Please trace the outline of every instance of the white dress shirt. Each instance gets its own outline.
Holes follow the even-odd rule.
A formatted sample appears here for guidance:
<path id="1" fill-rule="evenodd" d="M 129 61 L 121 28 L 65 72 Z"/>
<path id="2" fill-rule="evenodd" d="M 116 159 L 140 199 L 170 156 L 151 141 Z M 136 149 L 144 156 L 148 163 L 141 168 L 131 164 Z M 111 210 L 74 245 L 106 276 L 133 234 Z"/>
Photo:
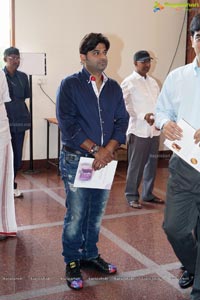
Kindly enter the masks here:
<path id="1" fill-rule="evenodd" d="M 133 73 L 124 79 L 124 80 L 121 84 L 122 89 L 125 102 L 126 108 L 130 116 L 128 129 L 126 134 L 133 134 L 139 137 L 143 137 L 144 138 L 156 136 L 160 135 L 160 131 L 156 129 L 154 125 L 150 126 L 144 118 L 147 113 L 155 113 L 155 107 L 156 103 L 159 93 L 159 87 L 156 81 L 151 77 L 147 75 L 146 79 L 135 71 Z"/>
<path id="2" fill-rule="evenodd" d="M 184 66 L 178 68 L 172 71 L 167 77 L 165 81 L 160 94 L 158 100 L 156 108 L 156 126 L 161 129 L 166 122 L 170 120 L 177 122 L 182 118 L 189 123 L 192 127 L 196 129 L 200 129 L 200 119 L 199 115 L 200 107 L 200 69 L 198 65 L 196 57 L 193 62 Z"/>
<path id="3" fill-rule="evenodd" d="M 0 149 L 2 149 L 8 144 L 11 139 L 10 134 L 9 124 L 5 107 L 4 102 L 12 101 L 10 100 L 9 93 L 7 83 L 4 72 L 0 70 Z"/>

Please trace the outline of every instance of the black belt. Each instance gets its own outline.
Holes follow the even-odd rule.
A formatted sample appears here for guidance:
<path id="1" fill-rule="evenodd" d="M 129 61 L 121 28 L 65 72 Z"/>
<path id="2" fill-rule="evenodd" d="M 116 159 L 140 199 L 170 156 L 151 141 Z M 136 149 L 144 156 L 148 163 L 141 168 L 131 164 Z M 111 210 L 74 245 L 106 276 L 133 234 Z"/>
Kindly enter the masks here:
<path id="1" fill-rule="evenodd" d="M 74 154 L 87 157 L 93 157 L 91 154 L 87 153 L 83 153 L 77 150 L 75 150 L 65 145 L 64 146 L 63 144 L 62 149 Z"/>

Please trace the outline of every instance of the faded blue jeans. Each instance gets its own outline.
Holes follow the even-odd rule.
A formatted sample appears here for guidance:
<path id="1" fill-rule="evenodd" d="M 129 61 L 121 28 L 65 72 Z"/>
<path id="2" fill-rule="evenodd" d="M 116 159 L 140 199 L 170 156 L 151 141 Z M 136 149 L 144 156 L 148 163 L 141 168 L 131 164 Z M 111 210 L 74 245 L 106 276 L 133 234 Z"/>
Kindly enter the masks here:
<path id="1" fill-rule="evenodd" d="M 109 194 L 109 190 L 81 188 L 75 188 L 73 185 L 78 165 L 81 155 L 74 154 L 65 150 L 61 150 L 60 161 L 60 170 L 62 178 L 64 182 L 67 197 L 66 200 L 66 205 L 67 211 L 64 220 L 63 232 L 62 236 L 63 250 L 62 254 L 66 263 L 77 260 L 83 259 L 87 260 L 98 257 L 98 250 L 97 245 L 102 218 L 104 214 Z"/>

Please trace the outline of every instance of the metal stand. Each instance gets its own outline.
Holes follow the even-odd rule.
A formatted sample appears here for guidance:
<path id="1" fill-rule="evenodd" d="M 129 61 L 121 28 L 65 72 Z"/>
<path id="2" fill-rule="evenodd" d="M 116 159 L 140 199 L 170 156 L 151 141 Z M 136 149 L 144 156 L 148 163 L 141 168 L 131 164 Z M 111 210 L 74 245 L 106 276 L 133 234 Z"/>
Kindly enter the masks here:
<path id="1" fill-rule="evenodd" d="M 29 75 L 30 92 L 30 101 L 29 105 L 31 120 L 30 134 L 30 154 L 29 169 L 23 172 L 26 174 L 32 174 L 39 173 L 39 170 L 34 170 L 33 163 L 33 115 L 32 98 L 32 75 Z"/>
<path id="2" fill-rule="evenodd" d="M 22 58 L 19 70 L 26 73 L 27 74 L 29 74 L 30 92 L 30 112 L 31 118 L 30 139 L 30 154 L 29 169 L 23 173 L 31 174 L 40 172 L 38 170 L 34 170 L 33 161 L 33 117 L 32 96 L 32 75 L 46 75 L 46 54 L 44 53 L 20 53 L 20 57 Z"/>
<path id="3" fill-rule="evenodd" d="M 57 174 L 60 175 L 59 166 L 60 149 L 60 130 L 58 126 L 58 122 L 56 118 L 46 118 L 47 124 L 47 158 L 46 156 L 47 162 L 47 168 L 49 168 L 49 165 L 52 165 L 57 167 Z M 50 131 L 49 129 L 51 124 L 55 124 L 58 128 L 58 133 L 57 150 L 57 159 L 54 161 L 52 161 L 49 157 L 49 152 L 50 136 Z"/>

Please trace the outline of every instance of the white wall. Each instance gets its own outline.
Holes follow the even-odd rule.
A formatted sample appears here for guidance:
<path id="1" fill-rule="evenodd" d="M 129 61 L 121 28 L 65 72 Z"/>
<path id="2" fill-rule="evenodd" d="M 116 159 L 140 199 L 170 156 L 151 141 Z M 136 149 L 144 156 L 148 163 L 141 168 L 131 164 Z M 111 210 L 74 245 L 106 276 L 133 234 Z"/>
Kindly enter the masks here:
<path id="1" fill-rule="evenodd" d="M 43 118 L 50 117 L 55 117 L 55 105 L 42 93 L 37 84 L 38 79 L 44 80 L 43 88 L 55 102 L 56 90 L 60 83 L 61 79 L 70 74 L 76 72 L 81 68 L 78 49 L 80 41 L 85 34 L 91 32 L 101 32 L 107 36 L 112 44 L 108 55 L 109 63 L 106 73 L 120 83 L 124 77 L 131 73 L 133 69 L 132 57 L 134 52 L 141 49 L 146 49 L 156 58 L 151 71 L 152 75 L 162 83 L 165 78 L 176 48 L 185 13 L 184 9 L 176 10 L 170 7 L 166 7 L 161 11 L 153 13 L 154 0 L 125 0 L 121 1 L 117 0 L 103 0 L 99 1 L 87 0 L 27 0 L 15 0 L 16 16 L 15 30 L 16 32 L 16 46 L 23 52 L 45 52 L 47 55 L 47 76 L 43 77 L 33 76 L 33 93 L 34 145 L 34 159 L 42 159 L 46 157 L 46 123 Z M 185 21 L 183 34 L 180 41 L 180 45 L 172 69 L 185 63 L 186 23 Z M 56 157 L 57 153 L 57 147 L 56 143 L 57 135 L 57 130 L 56 126 L 51 126 L 51 142 L 50 153 L 51 157 Z M 24 149 L 24 159 L 29 159 L 29 152 L 28 133 Z M 177 3 L 177 1 L 171 1 L 171 3 Z"/>

